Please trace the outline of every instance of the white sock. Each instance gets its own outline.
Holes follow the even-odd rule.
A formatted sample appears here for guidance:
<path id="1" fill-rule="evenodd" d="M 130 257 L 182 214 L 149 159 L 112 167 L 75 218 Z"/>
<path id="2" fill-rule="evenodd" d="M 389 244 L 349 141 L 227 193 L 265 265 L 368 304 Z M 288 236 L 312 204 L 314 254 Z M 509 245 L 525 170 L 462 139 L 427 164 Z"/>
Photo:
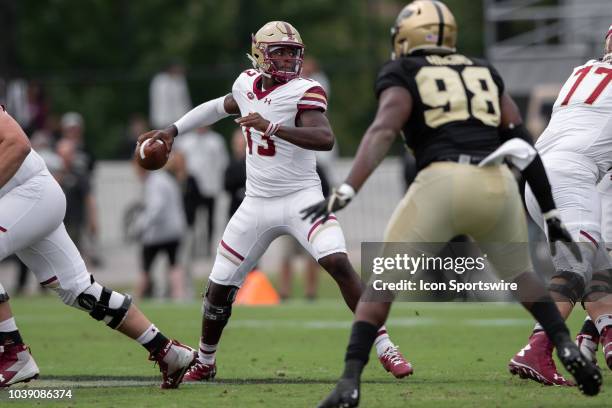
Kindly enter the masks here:
<path id="1" fill-rule="evenodd" d="M 136 340 L 139 344 L 143 345 L 152 341 L 159 332 L 159 331 L 154 324 L 151 324 Z"/>
<path id="2" fill-rule="evenodd" d="M 198 359 L 205 364 L 212 364 L 215 362 L 215 358 L 217 346 L 217 344 L 213 345 L 204 344 L 202 340 L 200 340 L 199 345 L 198 355 Z"/>
<path id="3" fill-rule="evenodd" d="M 8 319 L 1 322 L 0 323 L 0 332 L 11 332 L 16 331 L 18 330 L 14 317 L 12 317 Z"/>
<path id="4" fill-rule="evenodd" d="M 380 356 L 390 347 L 392 347 L 395 345 L 391 341 L 389 335 L 387 334 L 386 327 L 382 326 L 377 332 L 377 336 L 374 343 L 376 348 L 377 355 Z"/>
<path id="5" fill-rule="evenodd" d="M 612 314 L 603 314 L 596 318 L 594 322 L 597 329 L 600 334 L 602 334 L 603 330 L 608 326 L 612 326 Z"/>

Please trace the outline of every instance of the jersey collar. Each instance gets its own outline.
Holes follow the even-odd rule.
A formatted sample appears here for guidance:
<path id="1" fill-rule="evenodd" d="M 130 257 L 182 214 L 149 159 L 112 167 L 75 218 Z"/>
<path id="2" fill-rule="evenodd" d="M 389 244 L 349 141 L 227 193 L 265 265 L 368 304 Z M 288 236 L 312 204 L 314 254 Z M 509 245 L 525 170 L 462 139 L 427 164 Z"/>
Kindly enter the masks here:
<path id="1" fill-rule="evenodd" d="M 286 84 L 291 81 L 289 81 L 284 83 L 278 83 L 262 92 L 261 88 L 260 90 L 260 85 L 263 79 L 263 75 L 260 75 L 254 80 L 253 85 L 253 91 L 257 98 L 259 100 L 265 97 L 271 93 L 273 91 L 281 86 L 285 85 Z"/>

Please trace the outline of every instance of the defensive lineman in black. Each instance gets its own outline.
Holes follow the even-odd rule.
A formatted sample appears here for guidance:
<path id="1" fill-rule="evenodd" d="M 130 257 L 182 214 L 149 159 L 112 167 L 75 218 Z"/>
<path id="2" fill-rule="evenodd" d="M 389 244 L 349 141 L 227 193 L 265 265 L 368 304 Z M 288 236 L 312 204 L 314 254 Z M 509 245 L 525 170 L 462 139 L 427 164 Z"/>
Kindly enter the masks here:
<path id="1" fill-rule="evenodd" d="M 418 0 L 409 4 L 400 13 L 392 30 L 393 58 L 381 70 L 375 88 L 379 102 L 376 116 L 363 138 L 350 173 L 345 182 L 324 200 L 304 210 L 305 217 L 325 217 L 347 205 L 382 160 L 398 134 L 403 133 L 408 147 L 414 151 L 419 172 L 414 182 L 395 210 L 385 232 L 384 242 L 405 242 L 409 248 L 419 248 L 419 243 L 445 243 L 456 235 L 470 235 L 487 254 L 499 277 L 518 284 L 518 299 L 543 327 L 556 346 L 559 358 L 573 376 L 584 395 L 596 395 L 601 387 L 601 372 L 583 357 L 570 338 L 568 329 L 542 283 L 534 276 L 528 252 L 526 219 L 516 181 L 502 159 L 509 159 L 521 171 L 535 195 L 547 222 L 550 240 L 563 242 L 579 258 L 579 253 L 569 234 L 560 221 L 542 162 L 531 144 L 531 138 L 524 126 L 516 105 L 505 91 L 501 78 L 487 63 L 455 53 L 456 25 L 452 13 L 441 1 Z M 364 302 L 364 298 L 372 299 L 372 286 L 368 285 L 358 306 L 345 358 L 345 370 L 337 385 L 319 407 L 353 407 L 359 405 L 361 373 L 366 363 L 377 330 L 387 318 L 392 303 Z"/>

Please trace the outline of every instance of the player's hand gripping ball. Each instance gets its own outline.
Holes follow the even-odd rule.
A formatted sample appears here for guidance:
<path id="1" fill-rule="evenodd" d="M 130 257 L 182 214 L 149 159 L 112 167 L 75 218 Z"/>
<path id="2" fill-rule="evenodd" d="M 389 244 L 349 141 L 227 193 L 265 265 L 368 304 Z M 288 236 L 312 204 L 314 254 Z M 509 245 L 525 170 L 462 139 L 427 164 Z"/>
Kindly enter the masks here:
<path id="1" fill-rule="evenodd" d="M 163 167 L 168 161 L 170 150 L 167 145 L 163 140 L 156 138 L 149 138 L 136 145 L 135 155 L 138 163 L 141 167 L 147 170 L 157 170 Z"/>

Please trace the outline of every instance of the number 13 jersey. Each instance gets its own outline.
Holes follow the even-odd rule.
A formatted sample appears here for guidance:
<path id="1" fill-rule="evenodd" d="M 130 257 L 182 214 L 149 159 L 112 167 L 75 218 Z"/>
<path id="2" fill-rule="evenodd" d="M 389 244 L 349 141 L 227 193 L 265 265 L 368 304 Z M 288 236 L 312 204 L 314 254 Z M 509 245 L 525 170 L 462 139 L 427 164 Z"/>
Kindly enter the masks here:
<path id="1" fill-rule="evenodd" d="M 277 197 L 314 187 L 321 188 L 321 183 L 316 171 L 316 160 L 314 151 L 302 148 L 275 136 L 266 136 L 253 128 L 242 127 L 247 142 L 246 161 L 247 172 L 246 195 L 253 197 Z M 239 107 L 242 116 L 246 116 L 250 113 L 259 113 L 265 120 L 287 127 L 296 127 L 301 113 L 308 110 L 318 110 L 324 113 L 327 109 L 327 98 L 325 92 L 318 82 L 303 78 L 296 78 L 286 83 L 278 84 L 271 88 L 262 91 L 262 75 L 254 70 L 247 70 L 242 73 L 233 84 L 232 95 Z"/>
<path id="2" fill-rule="evenodd" d="M 376 97 L 389 87 L 398 86 L 406 88 L 411 94 L 413 101 L 412 113 L 403 130 L 405 143 L 414 153 L 419 171 L 432 162 L 451 158 L 463 154 L 483 158 L 500 146 L 501 142 L 498 131 L 500 120 L 500 99 L 504 89 L 503 81 L 494 68 L 484 61 L 470 58 L 459 54 L 442 55 L 429 54 L 405 56 L 388 62 L 380 70 L 375 86 Z"/>
<path id="3" fill-rule="evenodd" d="M 547 127 L 536 143 L 536 147 L 543 156 L 555 152 L 562 152 L 574 155 L 581 155 L 597 167 L 599 172 L 599 178 L 612 167 L 612 83 L 612 64 L 597 60 L 592 60 L 581 66 L 576 67 L 571 75 L 562 88 L 553 107 L 552 117 Z"/>

